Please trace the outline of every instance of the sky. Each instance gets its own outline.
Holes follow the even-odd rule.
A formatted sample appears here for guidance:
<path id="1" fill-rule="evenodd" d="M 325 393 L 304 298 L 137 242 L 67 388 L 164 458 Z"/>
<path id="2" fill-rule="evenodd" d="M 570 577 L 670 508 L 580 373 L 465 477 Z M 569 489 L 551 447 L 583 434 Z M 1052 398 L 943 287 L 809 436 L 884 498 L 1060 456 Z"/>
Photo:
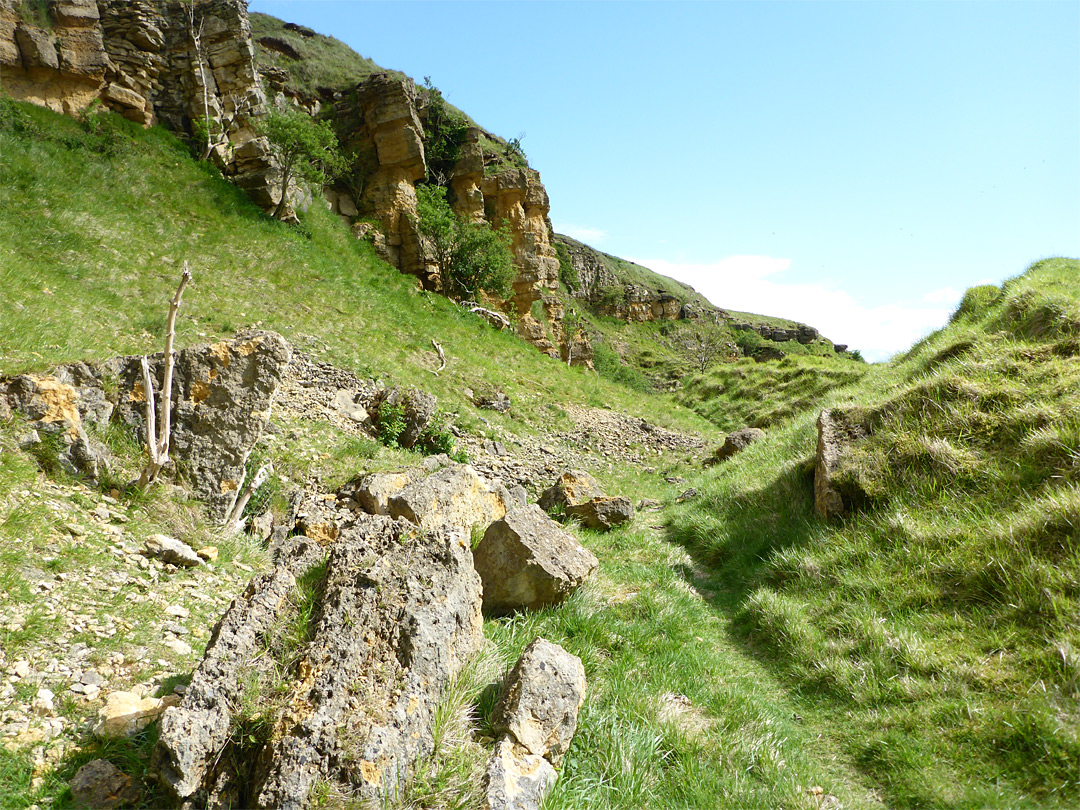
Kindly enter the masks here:
<path id="1" fill-rule="evenodd" d="M 1080 2 L 767 2 L 399 2 L 339 0 L 251 0 L 249 7 L 336 37 L 379 64 L 431 82 L 482 126 L 506 138 L 517 137 L 548 190 L 555 230 L 690 284 L 718 306 L 803 321 L 874 360 L 885 359 L 946 322 L 966 287 L 1015 277 L 1034 261 L 1051 256 L 1080 257 Z"/>

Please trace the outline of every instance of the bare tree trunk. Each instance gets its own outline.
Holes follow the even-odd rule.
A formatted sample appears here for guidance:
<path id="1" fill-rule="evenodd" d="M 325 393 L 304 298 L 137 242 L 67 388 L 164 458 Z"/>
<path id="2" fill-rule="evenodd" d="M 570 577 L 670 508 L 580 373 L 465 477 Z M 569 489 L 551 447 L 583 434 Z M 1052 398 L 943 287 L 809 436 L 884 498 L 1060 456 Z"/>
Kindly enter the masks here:
<path id="1" fill-rule="evenodd" d="M 156 419 L 155 395 L 147 358 L 143 356 L 141 363 L 147 406 L 147 445 L 149 460 L 142 473 L 137 486 L 143 490 L 155 481 L 160 471 L 169 460 L 171 433 L 171 404 L 174 361 L 173 345 L 175 337 L 175 322 L 177 313 L 181 305 L 183 293 L 192 276 L 187 262 L 184 262 L 180 284 L 170 304 L 164 353 L 164 374 L 160 408 L 160 424 Z"/>
<path id="2" fill-rule="evenodd" d="M 441 363 L 439 368 L 434 372 L 437 376 L 446 367 L 447 363 L 443 349 L 439 343 L 433 339 L 430 340 L 438 354 Z"/>
<path id="3" fill-rule="evenodd" d="M 244 525 L 243 512 L 251 497 L 273 472 L 273 463 L 269 462 L 261 467 L 247 484 L 238 498 L 225 522 L 225 533 L 230 534 L 241 531 Z"/>

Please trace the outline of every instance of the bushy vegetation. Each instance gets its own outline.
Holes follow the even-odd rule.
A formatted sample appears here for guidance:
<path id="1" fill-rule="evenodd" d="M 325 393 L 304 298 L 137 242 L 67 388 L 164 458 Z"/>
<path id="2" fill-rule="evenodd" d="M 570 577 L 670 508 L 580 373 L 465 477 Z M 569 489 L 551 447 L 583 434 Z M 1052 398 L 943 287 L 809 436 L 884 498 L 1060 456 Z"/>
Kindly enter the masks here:
<path id="1" fill-rule="evenodd" d="M 797 683 L 814 706 L 832 713 L 843 734 L 845 755 L 881 789 L 889 806 L 1072 806 L 1080 796 L 1080 735 L 1075 720 L 1080 700 L 1080 435 L 1076 430 L 1080 401 L 1080 262 L 1057 259 L 1038 263 L 1002 288 L 970 291 L 949 327 L 925 340 L 891 365 L 871 367 L 862 379 L 826 393 L 759 444 L 720 466 L 673 522 L 672 534 L 712 567 L 740 601 L 738 633 L 750 647 Z M 808 463 L 814 454 L 816 413 L 832 403 L 861 408 L 873 431 L 847 462 L 846 473 L 866 495 L 861 509 L 840 524 L 827 523 L 815 517 Z"/>
<path id="2" fill-rule="evenodd" d="M 257 133 L 266 139 L 280 168 L 279 193 L 281 199 L 273 215 L 280 220 L 288 207 L 287 195 L 291 181 L 301 180 L 320 188 L 347 168 L 347 159 L 341 154 L 335 133 L 329 122 L 316 120 L 299 108 L 285 108 L 271 107 L 257 127 Z"/>
<path id="3" fill-rule="evenodd" d="M 459 159 L 469 125 L 468 119 L 460 112 L 446 102 L 440 90 L 433 85 L 429 77 L 425 77 L 424 86 L 426 93 L 423 111 L 425 159 L 427 164 L 428 181 L 444 187 L 448 182 L 452 171 Z"/>
<path id="4" fill-rule="evenodd" d="M 436 185 L 422 185 L 417 188 L 418 229 L 430 242 L 440 269 L 444 292 L 457 299 L 476 299 L 483 292 L 505 299 L 512 293 L 511 283 L 516 273 L 509 235 L 505 228 L 492 228 L 488 222 L 469 222 L 454 214 L 446 198 L 446 189 Z"/>

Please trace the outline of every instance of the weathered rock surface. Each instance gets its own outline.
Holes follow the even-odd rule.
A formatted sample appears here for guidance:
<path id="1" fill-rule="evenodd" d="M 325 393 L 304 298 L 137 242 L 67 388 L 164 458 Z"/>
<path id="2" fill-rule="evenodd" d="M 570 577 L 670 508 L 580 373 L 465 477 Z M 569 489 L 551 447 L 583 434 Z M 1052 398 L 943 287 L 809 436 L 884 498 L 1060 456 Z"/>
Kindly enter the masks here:
<path id="1" fill-rule="evenodd" d="M 223 617 L 180 707 L 166 712 L 154 761 L 162 780 L 176 796 L 198 807 L 244 799 L 247 806 L 261 808 L 304 808 L 312 785 L 320 779 L 339 783 L 361 799 L 376 800 L 395 793 L 417 759 L 432 751 L 431 722 L 439 693 L 481 642 L 480 581 L 473 567 L 466 533 L 442 527 L 425 532 L 402 521 L 361 514 L 340 522 L 332 544 L 311 635 L 293 662 L 276 662 L 289 668 L 292 687 L 275 711 L 272 734 L 256 755 L 238 760 L 241 767 L 229 772 L 223 753 L 241 670 L 252 667 L 257 638 L 269 630 L 285 594 L 273 582 L 291 589 L 292 574 L 280 566 L 274 576 L 260 579 L 245 603 L 239 602 Z"/>
<path id="2" fill-rule="evenodd" d="M 538 501 L 541 508 L 549 512 L 559 507 L 565 508 L 582 504 L 593 498 L 605 496 L 605 494 L 597 481 L 587 472 L 580 470 L 569 470 L 562 473 L 554 484 L 542 493 Z"/>
<path id="3" fill-rule="evenodd" d="M 765 436 L 765 431 L 759 428 L 745 427 L 735 431 L 727 436 L 723 445 L 717 449 L 714 455 L 714 461 L 722 461 L 734 455 Z"/>
<path id="4" fill-rule="evenodd" d="M 379 392 L 375 399 L 376 424 L 380 424 L 388 418 L 390 413 L 399 413 L 403 422 L 403 428 L 397 439 L 398 444 L 404 448 L 409 449 L 417 445 L 435 415 L 437 402 L 433 395 L 415 388 L 403 389 L 393 387 Z"/>
<path id="5" fill-rule="evenodd" d="M 402 490 L 386 499 L 389 516 L 403 518 L 425 529 L 446 525 L 462 527 L 485 526 L 505 516 L 511 497 L 501 484 L 491 484 L 480 477 L 471 466 L 451 463 L 441 469 L 409 484 Z"/>
<path id="6" fill-rule="evenodd" d="M 93 729 L 93 735 L 106 739 L 131 737 L 140 732 L 160 717 L 165 710 L 179 702 L 179 696 L 170 695 L 162 699 L 141 696 L 128 691 L 116 691 L 108 694 L 104 706 L 99 710 Z"/>
<path id="7" fill-rule="evenodd" d="M 827 519 L 842 516 L 860 496 L 857 485 L 849 480 L 841 480 L 840 475 L 846 455 L 854 444 L 868 437 L 870 432 L 864 416 L 858 412 L 833 408 L 822 410 L 817 421 L 818 437 L 814 487 L 815 507 L 818 513 Z"/>
<path id="8" fill-rule="evenodd" d="M 496 745 L 495 750 L 486 767 L 484 778 L 484 810 L 537 810 L 557 781 L 558 775 L 553 766 L 545 758 L 530 753 L 522 746 L 509 739 L 502 739 Z"/>
<path id="9" fill-rule="evenodd" d="M 565 532 L 535 504 L 516 509 L 489 526 L 474 553 L 474 563 L 483 583 L 483 607 L 485 612 L 496 614 L 522 609 L 534 609 L 563 601 L 586 581 L 598 567 L 598 560 L 572 536 Z"/>
<path id="10" fill-rule="evenodd" d="M 174 368 L 171 458 L 176 461 L 181 476 L 215 519 L 223 520 L 230 511 L 243 484 L 246 459 L 270 416 L 271 406 L 290 357 L 290 346 L 281 336 L 271 332 L 253 332 L 229 341 L 186 348 L 177 354 Z M 117 412 L 120 419 L 135 428 L 144 442 L 146 397 L 138 357 L 128 356 L 107 362 L 103 367 L 119 380 L 120 391 Z M 150 357 L 151 376 L 159 393 L 164 373 L 163 355 Z"/>
<path id="11" fill-rule="evenodd" d="M 490 810 L 522 810 L 538 808 L 558 777 L 552 765 L 558 765 L 569 747 L 576 729 L 578 713 L 584 701 L 586 685 L 584 668 L 580 660 L 557 645 L 538 637 L 525 650 L 506 680 L 502 695 L 493 712 L 492 728 L 501 738 L 487 767 L 484 780 L 486 807 Z"/>
<path id="12" fill-rule="evenodd" d="M 632 521 L 634 514 L 634 507 L 629 498 L 618 496 L 606 496 L 592 498 L 585 502 L 565 507 L 567 516 L 578 518 L 586 528 L 606 530 Z"/>
<path id="13" fill-rule="evenodd" d="M 295 587 L 295 578 L 287 569 L 280 567 L 273 572 L 253 579 L 244 594 L 235 599 L 214 629 L 203 660 L 188 686 L 180 706 L 168 709 L 162 717 L 160 736 L 151 757 L 151 769 L 166 788 L 180 801 L 201 793 L 204 801 L 207 778 L 230 736 L 232 712 L 243 688 L 243 676 L 260 642 L 273 626 L 286 599 Z"/>
<path id="14" fill-rule="evenodd" d="M 74 805 L 79 808 L 89 808 L 89 810 L 110 810 L 137 802 L 141 797 L 141 792 L 133 779 L 111 763 L 102 759 L 96 759 L 81 767 L 70 783 Z"/>
<path id="15" fill-rule="evenodd" d="M 49 26 L 42 27 L 19 16 L 19 0 L 0 0 L 0 82 L 6 95 L 73 115 L 97 100 L 129 119 L 148 126 L 164 120 L 176 131 L 192 132 L 192 122 L 209 115 L 214 132 L 225 135 L 212 153 L 217 164 L 266 209 L 276 203 L 278 171 L 264 141 L 256 137 L 255 122 L 266 101 L 255 63 L 246 3 L 241 0 L 196 0 L 193 7 L 195 29 L 202 34 L 197 52 L 185 4 L 161 0 L 64 0 L 48 4 Z"/>
<path id="16" fill-rule="evenodd" d="M 99 443 L 92 442 L 85 432 L 80 405 L 80 393 L 75 387 L 62 381 L 56 376 L 25 374 L 9 380 L 0 380 L 0 400 L 8 410 L 19 412 L 28 420 L 31 431 L 26 437 L 28 446 L 37 445 L 43 441 L 40 434 L 48 435 L 55 442 L 56 462 L 69 474 L 97 478 L 102 466 L 106 464 L 107 452 Z"/>

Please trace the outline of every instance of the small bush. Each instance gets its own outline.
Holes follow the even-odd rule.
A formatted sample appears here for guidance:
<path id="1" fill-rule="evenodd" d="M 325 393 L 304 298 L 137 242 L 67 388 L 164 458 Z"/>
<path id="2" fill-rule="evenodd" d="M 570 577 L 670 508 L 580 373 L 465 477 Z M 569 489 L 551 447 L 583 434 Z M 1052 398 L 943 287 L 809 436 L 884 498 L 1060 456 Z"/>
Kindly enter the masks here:
<path id="1" fill-rule="evenodd" d="M 379 406 L 377 411 L 378 417 L 376 421 L 377 436 L 380 442 L 387 447 L 395 448 L 399 447 L 399 439 L 406 426 L 404 419 L 404 408 L 401 404 L 396 405 L 384 400 Z"/>

